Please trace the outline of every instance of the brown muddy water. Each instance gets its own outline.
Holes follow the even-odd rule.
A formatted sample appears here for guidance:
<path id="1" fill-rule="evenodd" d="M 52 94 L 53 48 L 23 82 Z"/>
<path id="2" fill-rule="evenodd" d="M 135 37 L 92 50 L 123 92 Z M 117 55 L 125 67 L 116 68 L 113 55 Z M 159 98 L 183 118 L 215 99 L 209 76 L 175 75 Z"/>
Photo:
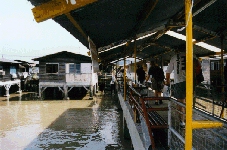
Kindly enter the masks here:
<path id="1" fill-rule="evenodd" d="M 95 96 L 93 100 L 89 100 L 89 95 L 85 96 L 82 100 L 38 100 L 35 98 L 33 93 L 23 94 L 21 98 L 15 97 L 4 100 L 0 100 L 0 150 L 39 150 L 43 149 L 47 150 L 51 149 L 58 150 L 64 149 L 89 150 L 131 150 L 131 141 L 127 139 L 124 139 L 123 130 L 123 115 L 118 102 L 117 101 L 117 96 L 100 95 L 99 93 Z"/>

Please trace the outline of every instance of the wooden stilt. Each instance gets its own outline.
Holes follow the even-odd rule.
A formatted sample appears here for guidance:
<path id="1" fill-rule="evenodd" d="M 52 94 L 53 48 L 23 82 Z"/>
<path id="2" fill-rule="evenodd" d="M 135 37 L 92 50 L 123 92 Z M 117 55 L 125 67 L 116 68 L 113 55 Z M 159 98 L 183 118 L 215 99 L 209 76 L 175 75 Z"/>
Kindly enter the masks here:
<path id="1" fill-rule="evenodd" d="M 90 95 L 89 100 L 93 100 L 93 87 L 94 86 L 90 85 Z"/>
<path id="2" fill-rule="evenodd" d="M 68 98 L 68 86 L 66 85 L 64 85 L 64 100 L 67 100 Z"/>

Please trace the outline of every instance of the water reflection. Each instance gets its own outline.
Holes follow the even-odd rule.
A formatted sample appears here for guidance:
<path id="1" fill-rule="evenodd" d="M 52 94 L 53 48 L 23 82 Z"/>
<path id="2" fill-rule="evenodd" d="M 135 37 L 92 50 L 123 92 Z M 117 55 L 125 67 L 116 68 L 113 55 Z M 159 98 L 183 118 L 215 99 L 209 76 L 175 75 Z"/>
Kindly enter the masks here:
<path id="1" fill-rule="evenodd" d="M 95 150 L 116 149 L 120 149 L 124 150 L 131 149 L 131 144 L 129 140 L 124 140 L 122 126 L 122 112 L 117 109 L 119 104 L 111 97 L 106 96 L 104 97 L 100 96 L 94 98 L 94 100 L 54 100 L 48 101 L 30 100 L 23 97 L 20 99 L 16 98 L 3 101 L 0 101 L 0 150 L 11 149 L 62 149 L 62 148 L 86 150 L 90 149 Z"/>

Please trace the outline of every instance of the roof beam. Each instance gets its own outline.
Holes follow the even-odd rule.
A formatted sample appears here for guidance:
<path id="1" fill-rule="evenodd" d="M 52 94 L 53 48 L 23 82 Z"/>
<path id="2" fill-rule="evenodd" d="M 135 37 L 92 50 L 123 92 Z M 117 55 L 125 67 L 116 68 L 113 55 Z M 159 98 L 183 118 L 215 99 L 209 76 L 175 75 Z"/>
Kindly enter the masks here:
<path id="1" fill-rule="evenodd" d="M 156 5 L 158 1 L 159 0 L 151 0 L 153 1 L 148 1 L 146 5 L 146 8 L 144 9 L 143 10 L 138 16 L 137 19 L 138 17 L 138 22 L 134 28 L 132 33 L 134 33 L 131 35 L 132 37 L 135 36 L 134 34 L 136 34 L 141 27 L 142 25 L 149 16 L 152 11 Z M 109 49 L 117 45 L 120 45 L 124 43 L 133 39 L 134 38 L 123 40 L 119 42 L 111 43 L 111 44 L 107 46 L 101 47 L 98 49 L 99 52 L 106 51 L 104 50 Z M 155 32 L 154 30 L 153 32 Z"/>
<path id="2" fill-rule="evenodd" d="M 193 29 L 194 29 L 203 33 L 207 34 L 211 36 L 217 36 L 219 35 L 215 32 L 210 30 L 203 27 L 201 27 L 197 25 L 193 25 Z"/>
<path id="3" fill-rule="evenodd" d="M 147 2 L 144 9 L 141 11 L 137 17 L 138 18 L 138 22 L 134 28 L 133 30 L 135 31 L 131 33 L 135 33 L 136 34 L 139 30 L 143 24 L 149 16 L 150 15 L 152 11 L 155 7 L 158 1 L 159 0 L 151 0 Z M 131 36 L 136 36 L 134 35 L 133 35 Z"/>
<path id="4" fill-rule="evenodd" d="M 70 13 L 66 13 L 67 18 L 71 21 L 71 22 L 78 30 L 84 38 L 88 40 L 88 36 L 86 34 L 82 29 L 75 19 L 72 17 Z"/>
<path id="5" fill-rule="evenodd" d="M 32 9 L 33 15 L 36 21 L 39 22 L 46 21 L 44 20 L 50 19 L 63 14 L 68 13 L 73 10 L 81 8 L 87 5 L 95 2 L 99 0 L 76 0 L 76 4 L 71 4 L 71 2 L 66 3 L 68 2 L 65 0 L 52 0 L 48 2 L 35 7 Z"/>
<path id="6" fill-rule="evenodd" d="M 112 43 L 108 45 L 103 47 L 99 47 L 98 50 L 99 53 L 104 52 L 109 49 L 112 49 L 116 47 L 121 46 L 125 44 L 127 44 L 125 43 L 131 40 L 132 42 L 133 38 L 130 39 L 127 39 Z M 151 30 L 141 33 L 140 33 L 136 35 L 137 39 L 138 41 L 139 39 L 140 38 L 150 34 L 154 33 L 161 30 L 165 29 L 165 26 L 161 26 L 156 28 L 152 30 Z"/>
<path id="7" fill-rule="evenodd" d="M 157 39 L 158 39 L 168 31 L 174 27 L 178 27 L 185 26 L 185 20 L 184 22 L 185 13 L 183 8 L 182 11 L 179 12 L 173 16 L 165 26 L 150 38 L 140 46 L 137 46 L 137 49 L 138 53 L 141 49 L 142 50 L 147 47 L 155 44 Z M 140 29 L 140 27 L 143 23 L 149 16 L 156 4 L 156 1 L 154 0 L 147 2 L 146 6 L 143 10 L 138 16 L 138 22 L 136 26 L 134 27 L 132 37 L 133 37 L 136 32 Z M 99 48 L 99 51 L 103 51 L 103 49 L 112 47 L 117 43 L 113 43 L 105 47 Z M 202 1 L 200 0 L 195 0 L 194 5 L 194 6 L 200 3 Z M 197 14 L 207 7 L 203 7 L 196 11 Z M 126 50 L 126 54 L 125 55 L 130 53 L 133 51 L 129 50 Z M 167 52 L 174 50 L 174 49 L 170 48 Z M 216 1 L 214 0 L 208 0 L 211 1 Z M 124 42 L 127 41 L 126 39 Z M 108 60 L 107 59 L 107 58 L 104 59 Z M 171 49 L 173 50 L 169 50 Z M 116 57 L 116 54 L 115 55 Z"/>
<path id="8" fill-rule="evenodd" d="M 166 50 L 163 54 L 163 52 L 159 54 L 155 55 L 147 55 L 147 57 L 144 57 L 144 59 L 153 57 L 154 58 L 158 58 L 156 57 L 162 56 L 170 52 L 177 51 L 176 49 L 169 47 L 165 45 L 156 44 L 155 46 L 160 47 L 164 49 L 166 49 Z"/>
<path id="9" fill-rule="evenodd" d="M 124 50 L 117 53 L 112 54 L 105 57 L 106 56 L 101 57 L 102 59 L 100 60 L 105 61 L 110 61 L 108 62 L 114 61 L 111 59 L 117 58 L 115 60 L 122 57 L 127 57 L 125 56 L 130 55 L 131 49 L 127 46 L 132 42 L 128 41 L 124 46 Z"/>
<path id="10" fill-rule="evenodd" d="M 106 56 L 101 57 L 99 56 L 101 59 L 102 62 L 103 60 L 106 61 L 110 59 L 116 58 L 116 59 L 122 56 L 122 52 L 117 53 L 113 54 L 112 54 L 105 57 Z"/>
<path id="11" fill-rule="evenodd" d="M 140 51 L 141 51 L 145 48 L 149 47 L 150 45 L 154 45 L 155 41 L 159 39 L 162 36 L 168 31 L 175 27 L 181 26 L 185 26 L 185 24 L 182 19 L 183 18 L 179 18 L 179 20 L 174 19 L 170 19 L 166 25 L 165 26 L 165 27 L 160 30 L 153 35 L 140 46 Z M 177 16 L 173 17 L 173 18 L 177 18 L 175 17 Z"/>
<path id="12" fill-rule="evenodd" d="M 169 27 L 178 27 L 183 26 L 184 28 L 185 24 L 185 21 L 184 20 L 180 21 L 180 20 L 175 21 L 172 19 L 170 19 L 167 24 L 166 26 Z"/>
<path id="13" fill-rule="evenodd" d="M 197 40 L 192 43 L 196 44 L 194 43 L 204 42 L 204 41 L 212 39 L 217 37 L 221 37 L 226 30 L 226 28 L 224 27 L 217 32 L 213 31 L 210 30 L 203 27 L 202 27 L 195 25 L 194 24 L 193 29 L 203 33 L 207 35 L 207 36 L 204 37 L 199 39 L 195 39 Z"/>
<path id="14" fill-rule="evenodd" d="M 150 38 L 144 42 L 144 43 L 140 45 L 139 50 L 140 51 L 141 51 L 146 48 L 152 45 L 155 45 L 155 41 L 163 35 L 169 30 L 172 28 L 168 27 L 166 28 L 165 28 L 157 32 L 153 35 L 150 37 L 152 38 Z"/>

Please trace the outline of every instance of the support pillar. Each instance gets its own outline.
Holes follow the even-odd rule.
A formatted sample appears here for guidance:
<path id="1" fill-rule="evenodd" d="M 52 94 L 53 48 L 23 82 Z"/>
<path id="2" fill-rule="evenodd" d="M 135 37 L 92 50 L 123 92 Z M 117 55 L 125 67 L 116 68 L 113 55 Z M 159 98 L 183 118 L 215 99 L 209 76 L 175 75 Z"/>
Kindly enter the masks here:
<path id="1" fill-rule="evenodd" d="M 41 90 L 42 88 L 39 84 L 39 95 L 40 99 L 42 97 Z"/>
<path id="2" fill-rule="evenodd" d="M 68 86 L 66 85 L 64 85 L 63 89 L 64 87 L 64 100 L 67 100 L 68 98 Z"/>
<path id="3" fill-rule="evenodd" d="M 21 87 L 21 83 L 19 82 L 17 83 L 18 87 L 18 93 L 22 94 L 20 93 L 22 93 Z"/>
<path id="4" fill-rule="evenodd" d="M 93 100 L 93 85 L 90 85 L 90 95 L 89 100 Z"/>
<path id="5" fill-rule="evenodd" d="M 98 93 L 98 83 L 97 82 L 95 87 L 96 89 L 96 93 Z"/>
<path id="6" fill-rule="evenodd" d="M 41 86 L 39 84 L 39 98 L 43 99 L 42 98 L 42 94 L 45 90 L 47 87 L 44 87 L 44 88 Z M 42 89 L 43 88 L 43 91 Z M 44 96 L 45 96 L 45 95 L 44 94 Z"/>
<path id="7" fill-rule="evenodd" d="M 11 86 L 11 84 L 8 84 L 4 85 L 4 86 L 6 90 L 6 95 L 4 96 L 8 97 L 11 96 L 9 94 L 9 90 Z"/>

